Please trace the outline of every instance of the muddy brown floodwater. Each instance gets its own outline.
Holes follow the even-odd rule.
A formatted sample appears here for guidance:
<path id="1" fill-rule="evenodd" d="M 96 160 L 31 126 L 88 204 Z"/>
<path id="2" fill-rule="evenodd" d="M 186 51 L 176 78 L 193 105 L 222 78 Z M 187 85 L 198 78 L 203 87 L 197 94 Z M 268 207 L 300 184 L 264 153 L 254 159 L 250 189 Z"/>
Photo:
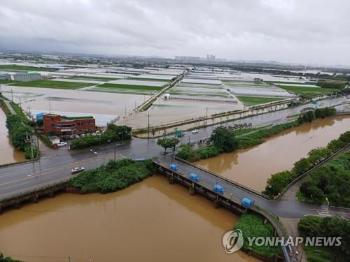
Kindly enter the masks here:
<path id="1" fill-rule="evenodd" d="M 178 185 L 170 185 L 164 176 L 153 176 L 140 183 L 118 192 L 104 195 L 96 194 L 85 195 L 63 194 L 51 199 L 47 199 L 35 204 L 28 205 L 18 210 L 12 210 L 0 216 L 0 249 L 4 253 L 26 261 L 69 261 L 68 256 L 73 261 L 140 261 L 149 262 L 166 261 L 170 262 L 191 261 L 211 262 L 216 261 L 259 261 L 241 252 L 230 255 L 225 254 L 221 244 L 222 235 L 236 223 L 237 217 L 224 209 L 215 209 L 213 203 L 199 196 L 191 196 L 186 189 Z"/>
<path id="2" fill-rule="evenodd" d="M 22 152 L 15 150 L 13 146 L 10 143 L 8 136 L 8 130 L 6 126 L 6 116 L 0 106 L 0 165 L 23 161 L 25 160 L 24 154 Z"/>
<path id="3" fill-rule="evenodd" d="M 332 140 L 339 137 L 340 134 L 350 130 L 350 117 L 335 117 L 315 121 L 283 132 L 266 140 L 263 144 L 247 149 L 237 151 L 233 153 L 222 154 L 219 156 L 204 160 L 198 161 L 196 164 L 204 168 L 249 187 L 260 191 L 264 190 L 267 179 L 273 174 L 285 170 L 291 169 L 296 161 L 306 156 L 308 152 L 315 148 L 326 146 Z"/>

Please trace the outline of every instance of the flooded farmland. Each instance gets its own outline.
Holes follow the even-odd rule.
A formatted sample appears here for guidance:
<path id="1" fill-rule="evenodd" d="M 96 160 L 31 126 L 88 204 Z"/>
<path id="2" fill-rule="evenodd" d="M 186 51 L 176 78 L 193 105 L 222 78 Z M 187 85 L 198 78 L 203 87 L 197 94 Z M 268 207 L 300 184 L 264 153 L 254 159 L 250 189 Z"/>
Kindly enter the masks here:
<path id="1" fill-rule="evenodd" d="M 187 190 L 178 185 L 170 185 L 163 176 L 155 176 L 119 192 L 103 195 L 96 194 L 86 195 L 63 194 L 53 199 L 44 200 L 36 204 L 28 205 L 18 210 L 12 210 L 2 215 L 0 219 L 0 240 L 2 251 L 11 256 L 28 261 L 42 262 L 47 261 L 75 261 L 167 261 L 171 262 L 186 261 L 200 261 L 204 262 L 221 261 L 252 262 L 257 260 L 241 252 L 230 255 L 226 255 L 221 245 L 222 235 L 236 223 L 237 217 L 224 209 L 215 209 L 213 203 L 199 196 L 190 196 Z"/>
<path id="2" fill-rule="evenodd" d="M 332 139 L 338 138 L 339 135 L 350 130 L 350 117 L 337 117 L 318 120 L 292 129 L 270 138 L 262 144 L 249 149 L 239 150 L 233 153 L 229 153 L 208 159 L 199 161 L 195 163 L 204 168 L 214 172 L 232 180 L 259 191 L 264 190 L 268 178 L 274 173 L 293 168 L 294 162 L 307 155 L 308 152 L 314 148 L 326 146 Z"/>
<path id="3" fill-rule="evenodd" d="M 87 115 L 87 114 L 95 116 L 97 125 L 106 125 L 106 123 L 114 120 L 121 119 L 128 115 L 133 109 L 144 101 L 150 97 L 146 95 L 124 94 L 88 91 L 84 90 L 69 90 L 55 89 L 39 88 L 15 87 L 3 86 L 4 95 L 11 99 L 13 94 L 15 102 L 20 103 L 25 111 L 38 112 L 48 112 L 57 113 L 69 116 L 74 115 Z"/>

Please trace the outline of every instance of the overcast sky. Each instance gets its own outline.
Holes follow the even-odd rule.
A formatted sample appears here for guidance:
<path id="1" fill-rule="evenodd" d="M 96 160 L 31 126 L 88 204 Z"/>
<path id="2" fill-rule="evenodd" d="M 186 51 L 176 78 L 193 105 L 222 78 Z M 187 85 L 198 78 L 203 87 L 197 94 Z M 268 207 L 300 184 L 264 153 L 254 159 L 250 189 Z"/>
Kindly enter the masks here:
<path id="1" fill-rule="evenodd" d="M 73 52 L 113 55 L 133 55 L 173 57 L 177 55 L 202 56 L 213 54 L 221 58 L 237 60 L 268 60 L 320 64 L 350 65 L 350 0 L 345 0 L 0 0 L 0 49 Z"/>

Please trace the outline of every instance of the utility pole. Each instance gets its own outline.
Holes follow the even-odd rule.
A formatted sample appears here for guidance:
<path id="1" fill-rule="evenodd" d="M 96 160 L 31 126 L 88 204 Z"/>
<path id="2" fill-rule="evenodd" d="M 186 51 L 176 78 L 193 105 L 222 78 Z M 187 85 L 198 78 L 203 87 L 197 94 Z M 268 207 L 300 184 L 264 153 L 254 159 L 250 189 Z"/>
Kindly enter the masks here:
<path id="1" fill-rule="evenodd" d="M 147 115 L 148 121 L 148 141 L 150 138 L 150 115 L 148 111 Z"/>
<path id="2" fill-rule="evenodd" d="M 208 110 L 208 107 L 206 107 L 206 111 L 205 122 L 205 126 L 207 126 Z"/>

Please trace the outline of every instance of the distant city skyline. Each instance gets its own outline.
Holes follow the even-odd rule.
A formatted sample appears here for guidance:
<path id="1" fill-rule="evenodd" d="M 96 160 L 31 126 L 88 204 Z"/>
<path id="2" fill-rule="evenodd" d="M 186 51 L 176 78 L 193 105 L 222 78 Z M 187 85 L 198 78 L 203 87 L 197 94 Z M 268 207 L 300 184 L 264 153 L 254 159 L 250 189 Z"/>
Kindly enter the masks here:
<path id="1" fill-rule="evenodd" d="M 163 0 L 106 0 L 102 1 L 94 0 L 62 0 L 58 1 L 30 0 L 3 0 L 0 7 L 0 50 L 9 50 L 47 52 L 60 52 L 120 56 L 152 56 L 173 58 L 177 56 L 203 57 L 211 61 L 218 59 L 253 61 L 273 61 L 285 63 L 324 65 L 350 65 L 349 45 L 350 41 L 350 20 L 348 13 L 350 2 L 345 0 L 326 1 L 304 0 L 191 0 L 185 1 Z"/>

